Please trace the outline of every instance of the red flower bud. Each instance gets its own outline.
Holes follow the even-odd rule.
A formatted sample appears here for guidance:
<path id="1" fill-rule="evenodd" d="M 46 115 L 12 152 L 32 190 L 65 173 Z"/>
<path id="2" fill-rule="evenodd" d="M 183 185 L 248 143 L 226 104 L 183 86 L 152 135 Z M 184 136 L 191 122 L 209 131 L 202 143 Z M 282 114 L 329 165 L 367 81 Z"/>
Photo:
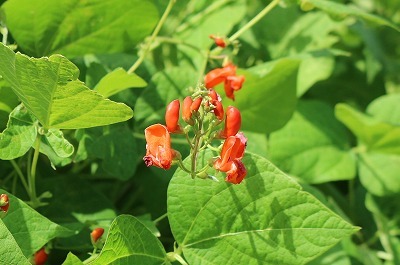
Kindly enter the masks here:
<path id="1" fill-rule="evenodd" d="M 209 36 L 209 37 L 214 40 L 215 44 L 220 47 L 223 48 L 227 47 L 226 46 L 226 43 L 224 39 L 223 38 L 212 35 Z"/>
<path id="2" fill-rule="evenodd" d="M 213 110 L 213 111 L 215 115 L 218 119 L 218 120 L 222 121 L 224 117 L 224 111 L 222 103 L 219 101 L 213 101 L 212 104 L 216 107 Z"/>
<path id="3" fill-rule="evenodd" d="M 44 265 L 46 262 L 48 258 L 48 254 L 46 252 L 44 247 L 43 246 L 40 250 L 35 253 L 34 258 L 34 264 L 37 265 Z"/>
<path id="4" fill-rule="evenodd" d="M 191 105 L 190 109 L 192 113 L 195 112 L 197 112 L 199 110 L 202 100 L 202 98 L 196 98 Z"/>
<path id="5" fill-rule="evenodd" d="M 104 229 L 102 228 L 96 228 L 91 232 L 90 237 L 91 235 L 91 240 L 93 244 L 96 243 L 103 234 L 104 233 Z"/>
<path id="6" fill-rule="evenodd" d="M 0 197 L 0 211 L 6 213 L 7 213 L 9 206 L 9 199 L 7 194 L 1 194 Z"/>
<path id="7" fill-rule="evenodd" d="M 240 129 L 241 125 L 241 116 L 240 111 L 236 108 L 232 106 L 228 106 L 226 113 L 225 125 L 224 130 L 220 133 L 220 137 L 225 138 L 236 135 Z"/>
<path id="8" fill-rule="evenodd" d="M 178 99 L 176 99 L 169 103 L 166 109 L 165 118 L 166 124 L 168 131 L 172 133 L 181 131 L 181 130 L 178 124 L 179 118 L 180 103 Z"/>
<path id="9" fill-rule="evenodd" d="M 191 119 L 192 114 L 191 110 L 191 106 L 193 102 L 192 98 L 189 96 L 187 96 L 184 100 L 183 102 L 182 117 L 185 122 L 190 124 L 193 125 L 193 121 Z"/>

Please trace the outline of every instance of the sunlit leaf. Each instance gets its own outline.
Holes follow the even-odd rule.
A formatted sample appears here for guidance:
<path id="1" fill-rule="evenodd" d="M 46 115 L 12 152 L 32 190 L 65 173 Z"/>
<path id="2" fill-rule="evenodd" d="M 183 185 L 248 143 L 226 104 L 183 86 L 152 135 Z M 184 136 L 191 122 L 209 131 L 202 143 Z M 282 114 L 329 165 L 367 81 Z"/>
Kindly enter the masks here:
<path id="1" fill-rule="evenodd" d="M 1 219 L 0 220 L 0 242 L 1 240 L 0 251 L 1 255 L 0 256 L 0 263 L 3 264 L 27 265 L 31 265 L 31 264 L 26 257 L 25 257 L 13 236 L 5 225 Z"/>

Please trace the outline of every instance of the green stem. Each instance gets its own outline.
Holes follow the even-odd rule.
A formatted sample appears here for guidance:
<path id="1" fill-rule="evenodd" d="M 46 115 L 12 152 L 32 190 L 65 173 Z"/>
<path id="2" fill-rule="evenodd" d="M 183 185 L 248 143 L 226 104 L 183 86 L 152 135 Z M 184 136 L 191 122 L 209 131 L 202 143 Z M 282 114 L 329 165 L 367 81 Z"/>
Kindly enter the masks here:
<path id="1" fill-rule="evenodd" d="M 8 31 L 7 26 L 6 28 L 5 26 L 1 28 L 1 32 L 3 36 L 2 37 L 2 43 L 5 45 L 7 45 L 8 33 Z"/>
<path id="2" fill-rule="evenodd" d="M 15 171 L 19 177 L 26 191 L 27 191 L 28 195 L 30 194 L 30 190 L 28 184 L 25 179 L 25 177 L 22 172 L 19 166 L 14 160 L 10 160 L 10 162 L 14 168 Z"/>
<path id="3" fill-rule="evenodd" d="M 154 220 L 153 221 L 154 224 L 157 224 L 162 220 L 167 217 L 168 217 L 168 213 L 166 213 L 162 215 Z"/>
<path id="4" fill-rule="evenodd" d="M 235 33 L 230 37 L 229 36 L 229 41 L 231 42 L 235 40 L 241 36 L 242 34 L 253 26 L 258 22 L 275 7 L 278 5 L 281 0 L 273 0 L 261 11 L 254 17 L 245 25 L 242 27 Z"/>
<path id="5" fill-rule="evenodd" d="M 131 67 L 127 72 L 130 73 L 134 73 L 144 60 L 147 55 L 148 52 L 150 51 L 151 45 L 161 29 L 167 18 L 171 10 L 176 1 L 177 0 L 169 0 L 168 6 L 167 6 L 165 11 L 158 23 L 146 45 L 143 52 L 138 59 Z"/>
<path id="6" fill-rule="evenodd" d="M 32 160 L 30 173 L 28 176 L 28 180 L 30 191 L 30 196 L 33 209 L 38 207 L 40 203 L 37 197 L 36 190 L 36 171 L 38 159 L 40 151 L 41 136 L 38 134 L 35 141 L 34 149 L 34 154 Z"/>

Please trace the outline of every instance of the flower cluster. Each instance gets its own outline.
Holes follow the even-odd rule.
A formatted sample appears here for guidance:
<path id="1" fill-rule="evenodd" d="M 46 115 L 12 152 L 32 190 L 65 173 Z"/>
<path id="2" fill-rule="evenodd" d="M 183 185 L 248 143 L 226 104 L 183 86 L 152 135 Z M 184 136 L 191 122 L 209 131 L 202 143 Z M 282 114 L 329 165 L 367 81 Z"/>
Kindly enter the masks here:
<path id="1" fill-rule="evenodd" d="M 0 218 L 3 218 L 7 213 L 10 205 L 9 203 L 9 199 L 7 194 L 1 194 L 0 197 Z"/>

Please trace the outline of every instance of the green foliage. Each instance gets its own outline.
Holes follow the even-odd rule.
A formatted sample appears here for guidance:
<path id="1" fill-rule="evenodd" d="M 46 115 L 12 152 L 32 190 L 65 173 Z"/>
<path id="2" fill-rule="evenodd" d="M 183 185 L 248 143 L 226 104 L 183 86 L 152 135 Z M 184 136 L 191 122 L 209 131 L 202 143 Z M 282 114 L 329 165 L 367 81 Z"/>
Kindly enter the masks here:
<path id="1" fill-rule="evenodd" d="M 29 265 L 31 264 L 28 260 L 24 255 L 18 245 L 13 236 L 10 232 L 5 225 L 1 219 L 0 222 L 0 236 L 2 243 L 0 247 L 0 250 L 2 254 L 0 258 L 0 261 L 5 264 L 15 265 L 19 264 L 24 265 Z"/>

